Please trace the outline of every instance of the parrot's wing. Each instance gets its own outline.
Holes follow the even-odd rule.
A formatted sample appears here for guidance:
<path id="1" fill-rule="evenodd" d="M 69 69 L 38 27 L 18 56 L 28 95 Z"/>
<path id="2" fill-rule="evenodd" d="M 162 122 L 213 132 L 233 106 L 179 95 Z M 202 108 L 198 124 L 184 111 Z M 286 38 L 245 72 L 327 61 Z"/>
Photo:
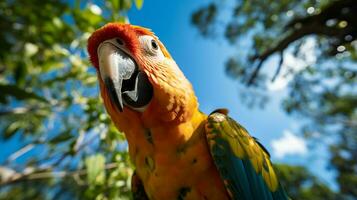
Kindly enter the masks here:
<path id="1" fill-rule="evenodd" d="M 248 133 L 242 126 L 226 115 L 221 113 L 214 113 L 209 116 L 205 128 L 210 151 L 216 166 L 225 185 L 228 193 L 233 199 L 248 200 L 284 200 L 289 198 L 280 184 L 277 178 L 271 163 L 269 154 L 266 150 L 255 138 L 251 137 Z"/>
<path id="2" fill-rule="evenodd" d="M 142 182 L 138 175 L 137 175 L 135 170 L 132 176 L 131 185 L 131 187 L 133 200 L 149 200 L 144 189 L 143 183 Z"/>

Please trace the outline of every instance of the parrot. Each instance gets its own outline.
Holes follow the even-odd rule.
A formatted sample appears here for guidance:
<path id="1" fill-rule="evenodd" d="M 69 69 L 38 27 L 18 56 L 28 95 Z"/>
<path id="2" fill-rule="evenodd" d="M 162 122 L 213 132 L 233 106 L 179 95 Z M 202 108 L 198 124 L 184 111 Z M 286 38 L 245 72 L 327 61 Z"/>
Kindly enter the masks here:
<path id="1" fill-rule="evenodd" d="M 254 137 L 250 136 L 245 128 L 228 116 L 228 109 L 218 109 L 207 115 L 199 110 L 199 103 L 192 86 L 161 41 L 150 29 L 125 23 L 111 22 L 94 31 L 88 39 L 87 48 L 90 62 L 96 69 L 99 85 L 100 95 L 105 108 L 115 126 L 119 131 L 124 133 L 127 141 L 130 159 L 135 168 L 131 181 L 133 199 L 168 200 L 226 200 L 230 199 L 251 200 L 281 200 L 289 198 L 279 181 L 270 159 L 270 155 L 261 143 Z"/>

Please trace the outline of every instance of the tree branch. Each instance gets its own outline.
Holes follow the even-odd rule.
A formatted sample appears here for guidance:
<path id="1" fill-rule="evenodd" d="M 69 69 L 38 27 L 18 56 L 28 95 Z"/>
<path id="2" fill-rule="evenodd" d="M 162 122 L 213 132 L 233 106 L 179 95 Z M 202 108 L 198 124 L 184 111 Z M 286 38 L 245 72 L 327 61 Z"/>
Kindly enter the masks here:
<path id="1" fill-rule="evenodd" d="M 21 173 L 14 172 L 13 176 L 10 178 L 4 180 L 0 180 L 0 186 L 4 186 L 25 181 L 38 180 L 42 179 L 59 178 L 71 177 L 80 176 L 86 175 L 87 173 L 86 169 L 79 169 L 81 170 L 73 171 L 42 171 L 40 170 L 28 173 L 25 172 Z M 105 170 L 109 170 L 118 167 L 118 163 L 109 163 L 105 165 Z M 0 174 L 0 177 L 2 177 L 2 174 Z M 1 169 L 0 172 L 2 172 Z"/>
<path id="2" fill-rule="evenodd" d="M 247 85 L 249 86 L 253 84 L 263 64 L 267 58 L 278 52 L 282 52 L 292 43 L 304 37 L 312 34 L 325 36 L 332 37 L 344 37 L 344 36 L 354 32 L 355 28 L 353 25 L 349 25 L 344 28 L 336 27 L 332 27 L 326 26 L 326 21 L 331 18 L 335 18 L 333 17 L 340 14 L 342 9 L 346 7 L 352 7 L 356 3 L 352 0 L 347 0 L 343 1 L 337 1 L 324 10 L 319 14 L 293 20 L 286 26 L 288 34 L 275 45 L 261 53 L 249 58 L 254 61 L 259 60 L 259 62 L 251 76 L 248 80 Z M 337 19 L 340 18 L 336 16 Z"/>

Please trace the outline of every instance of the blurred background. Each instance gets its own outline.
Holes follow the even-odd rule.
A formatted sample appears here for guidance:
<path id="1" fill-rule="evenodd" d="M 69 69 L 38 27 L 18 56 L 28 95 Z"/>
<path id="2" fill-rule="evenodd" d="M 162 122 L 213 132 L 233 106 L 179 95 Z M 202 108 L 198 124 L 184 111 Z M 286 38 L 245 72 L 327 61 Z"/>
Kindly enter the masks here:
<path id="1" fill-rule="evenodd" d="M 269 150 L 282 182 L 292 199 L 357 199 L 357 2 L 353 0 L 211 0 L 207 1 L 121 0 L 98 1 L 94 0 L 28 0 L 2 0 L 0 7 L 0 199 L 130 199 L 130 177 L 134 169 L 129 160 L 124 136 L 115 129 L 109 119 L 99 98 L 96 72 L 89 62 L 86 50 L 86 41 L 92 32 L 106 23 L 111 21 L 126 22 L 151 28 L 165 45 L 187 77 L 192 83 L 199 100 L 201 110 L 208 113 L 220 107 L 228 108 L 232 117 L 238 121 Z"/>

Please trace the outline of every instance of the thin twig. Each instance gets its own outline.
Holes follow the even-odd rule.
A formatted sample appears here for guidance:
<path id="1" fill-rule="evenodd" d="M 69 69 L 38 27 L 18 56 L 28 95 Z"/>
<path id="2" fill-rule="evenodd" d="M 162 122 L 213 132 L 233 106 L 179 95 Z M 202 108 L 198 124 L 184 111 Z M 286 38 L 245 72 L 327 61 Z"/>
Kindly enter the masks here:
<path id="1" fill-rule="evenodd" d="M 273 76 L 271 80 L 271 82 L 274 82 L 277 77 L 279 74 L 281 70 L 284 59 L 283 51 L 280 51 L 280 60 L 277 68 L 276 71 Z"/>
<path id="2" fill-rule="evenodd" d="M 6 162 L 7 163 L 11 162 L 15 160 L 26 153 L 33 149 L 35 146 L 35 144 L 34 143 L 30 143 L 24 146 L 20 149 L 9 156 Z"/>
<path id="3" fill-rule="evenodd" d="M 260 60 L 253 72 L 248 81 L 247 82 L 247 86 L 251 86 L 254 82 L 256 78 L 257 77 L 259 72 L 261 68 L 263 63 L 264 63 L 265 59 L 261 59 L 263 60 Z"/>

